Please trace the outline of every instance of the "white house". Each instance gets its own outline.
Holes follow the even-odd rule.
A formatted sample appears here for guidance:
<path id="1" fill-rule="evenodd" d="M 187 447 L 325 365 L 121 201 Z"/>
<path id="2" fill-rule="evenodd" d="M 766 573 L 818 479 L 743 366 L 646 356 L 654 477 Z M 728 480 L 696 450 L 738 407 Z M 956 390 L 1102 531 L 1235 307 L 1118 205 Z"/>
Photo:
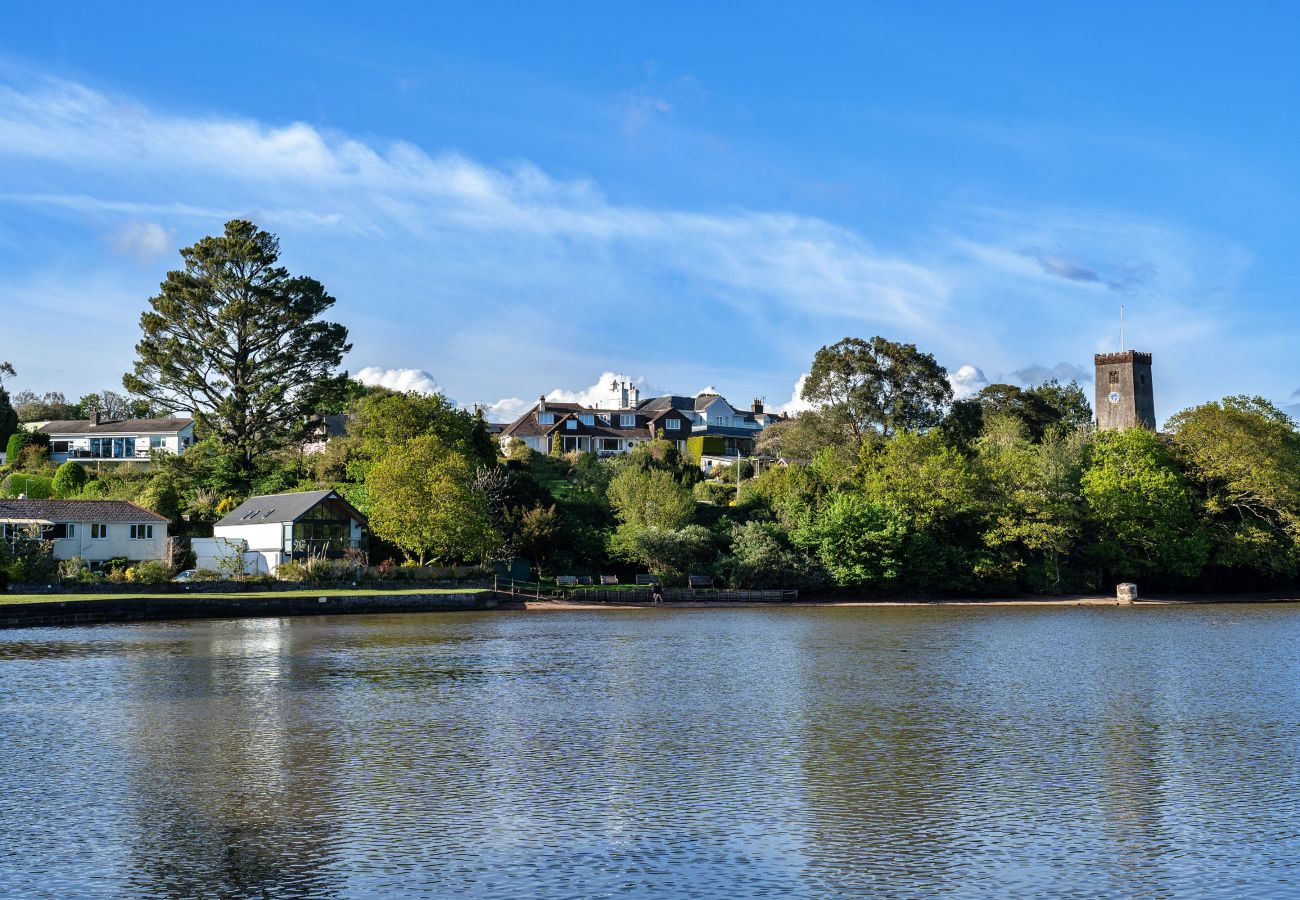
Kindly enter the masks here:
<path id="1" fill-rule="evenodd" d="M 214 525 L 213 539 L 196 539 L 192 542 L 199 568 L 219 568 L 217 563 L 235 550 L 244 554 L 245 571 L 249 573 L 273 572 L 288 559 L 302 560 L 311 557 L 339 558 L 349 549 L 368 551 L 368 523 L 365 516 L 332 489 L 251 497 Z"/>
<path id="2" fill-rule="evenodd" d="M 147 462 L 154 450 L 181 454 L 194 443 L 194 419 L 187 418 L 101 420 L 97 411 L 87 420 L 63 420 L 35 423 L 27 427 L 50 438 L 50 457 L 57 464 L 71 459 L 80 462 Z"/>
<path id="3" fill-rule="evenodd" d="M 125 558 L 130 561 L 165 560 L 167 556 L 168 519 L 127 501 L 89 500 L 18 499 L 0 501 L 0 538 L 18 541 L 38 528 L 42 538 L 53 541 L 54 556 L 61 561 L 79 556 L 94 568 L 108 560 Z"/>

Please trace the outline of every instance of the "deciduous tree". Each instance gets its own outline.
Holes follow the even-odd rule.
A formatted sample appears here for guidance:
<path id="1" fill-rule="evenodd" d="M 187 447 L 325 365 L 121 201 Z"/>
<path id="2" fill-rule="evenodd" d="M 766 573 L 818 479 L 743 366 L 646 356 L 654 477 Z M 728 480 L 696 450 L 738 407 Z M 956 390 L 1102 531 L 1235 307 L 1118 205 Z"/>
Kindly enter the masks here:
<path id="1" fill-rule="evenodd" d="M 802 391 L 802 398 L 844 418 L 859 442 L 873 429 L 888 437 L 898 431 L 927 429 L 939 423 L 953 393 L 945 371 L 931 354 L 921 352 L 912 344 L 897 343 L 878 336 L 868 339 L 846 338 L 817 352 Z"/>
<path id="2" fill-rule="evenodd" d="M 370 524 L 375 534 L 397 546 L 421 564 L 428 558 L 450 563 L 462 561 L 482 562 L 500 542 L 500 537 L 491 526 L 487 499 L 474 489 L 475 470 L 464 455 L 446 448 L 436 437 L 424 435 L 393 446 L 370 470 L 366 482 L 370 495 Z"/>

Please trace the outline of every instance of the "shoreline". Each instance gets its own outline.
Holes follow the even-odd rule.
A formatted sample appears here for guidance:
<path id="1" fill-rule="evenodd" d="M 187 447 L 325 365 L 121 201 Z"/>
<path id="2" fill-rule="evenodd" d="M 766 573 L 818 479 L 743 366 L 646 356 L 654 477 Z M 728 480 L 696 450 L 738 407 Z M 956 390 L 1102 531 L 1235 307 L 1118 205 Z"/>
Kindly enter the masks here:
<path id="1" fill-rule="evenodd" d="M 531 599 L 524 599 L 524 608 L 531 611 L 616 610 L 671 608 L 724 608 L 745 609 L 815 607 L 847 608 L 974 607 L 1093 607 L 1215 605 L 1255 603 L 1300 603 L 1300 596 L 1266 593 L 1262 594 L 1223 594 L 1183 596 L 1157 595 L 1125 603 L 1113 597 L 1090 595 L 1034 598 L 998 598 L 982 599 L 960 598 L 869 600 L 810 599 L 787 602 L 705 601 L 668 601 L 658 606 L 648 603 Z"/>

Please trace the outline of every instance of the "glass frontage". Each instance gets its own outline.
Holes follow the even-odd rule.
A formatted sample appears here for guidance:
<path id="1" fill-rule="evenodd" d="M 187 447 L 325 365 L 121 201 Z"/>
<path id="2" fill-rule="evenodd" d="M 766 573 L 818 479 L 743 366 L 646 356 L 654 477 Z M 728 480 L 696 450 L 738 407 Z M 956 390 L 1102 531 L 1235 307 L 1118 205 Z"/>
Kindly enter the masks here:
<path id="1" fill-rule="evenodd" d="M 352 519 L 344 505 L 333 500 L 326 500 L 317 505 L 290 525 L 285 526 L 286 550 L 293 558 L 301 559 L 308 557 L 339 557 L 349 548 L 367 549 L 364 531 L 360 540 L 352 540 Z"/>
<path id="2" fill-rule="evenodd" d="M 119 459 L 136 458 L 136 437 L 118 437 L 106 438 L 89 438 L 91 458 L 106 459 Z"/>

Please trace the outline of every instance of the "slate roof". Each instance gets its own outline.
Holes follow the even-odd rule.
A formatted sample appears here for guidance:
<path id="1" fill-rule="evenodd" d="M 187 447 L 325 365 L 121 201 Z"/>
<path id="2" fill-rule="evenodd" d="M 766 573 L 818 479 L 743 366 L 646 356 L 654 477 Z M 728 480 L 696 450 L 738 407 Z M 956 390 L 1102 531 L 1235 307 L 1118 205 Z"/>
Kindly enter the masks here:
<path id="1" fill-rule="evenodd" d="M 638 410 L 645 412 L 652 412 L 665 411 L 669 409 L 677 409 L 683 411 L 695 411 L 695 398 L 673 395 L 668 396 L 656 397 L 644 401 L 638 406 Z"/>
<path id="2" fill-rule="evenodd" d="M 193 423 L 193 418 L 156 418 L 150 419 L 103 420 L 96 426 L 89 420 L 57 420 L 46 422 L 37 431 L 48 435 L 93 434 L 127 434 L 172 433 L 178 432 Z"/>
<path id="3" fill-rule="evenodd" d="M 255 496 L 247 499 L 226 516 L 217 522 L 215 526 L 229 526 L 294 522 L 322 501 L 331 497 L 337 499 L 351 509 L 358 521 L 365 523 L 367 518 L 333 490 L 311 491 Z"/>
<path id="4" fill-rule="evenodd" d="M 0 500 L 0 521 L 43 520 L 53 522 L 141 523 L 168 522 L 166 517 L 126 501 L 110 500 L 93 500 L 17 499 L 11 500 Z"/>

